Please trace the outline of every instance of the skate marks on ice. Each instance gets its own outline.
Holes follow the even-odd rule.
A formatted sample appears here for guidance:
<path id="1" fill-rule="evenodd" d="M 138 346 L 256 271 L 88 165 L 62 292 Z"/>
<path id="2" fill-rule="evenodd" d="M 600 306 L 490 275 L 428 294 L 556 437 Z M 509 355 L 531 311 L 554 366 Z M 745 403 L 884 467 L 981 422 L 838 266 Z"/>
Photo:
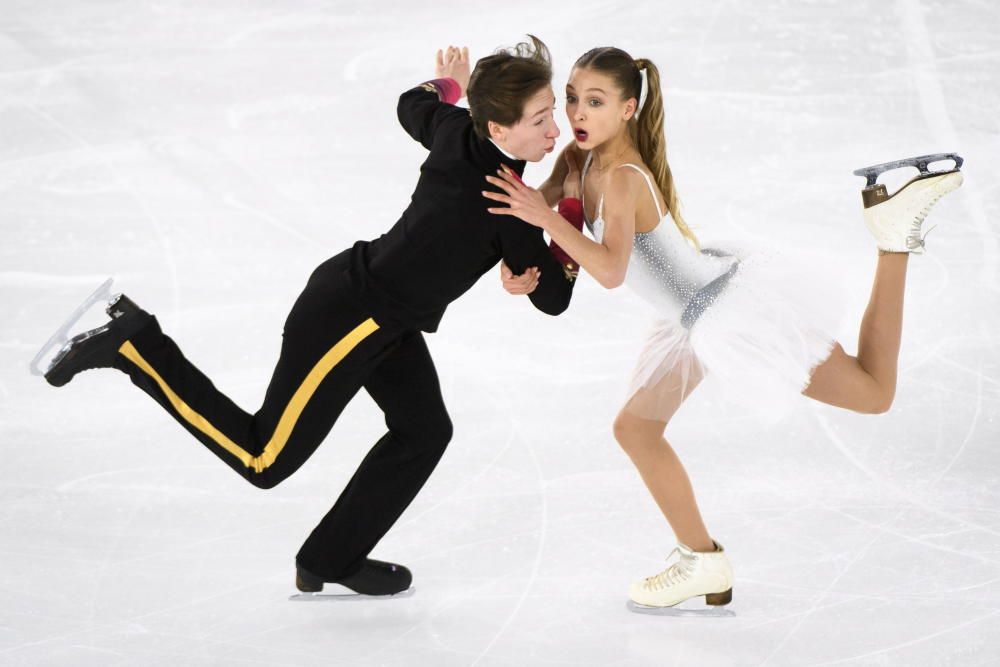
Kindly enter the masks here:
<path id="1" fill-rule="evenodd" d="M 23 271 L 0 271 L 0 288 L 23 289 L 44 289 L 74 287 L 81 285 L 87 287 L 97 284 L 106 279 L 107 274 L 58 274 Z M 122 274 L 116 274 L 120 279 Z"/>
<path id="2" fill-rule="evenodd" d="M 71 342 L 68 335 L 69 330 L 86 314 L 94 304 L 108 302 L 111 297 L 110 288 L 113 282 L 113 278 L 108 278 L 75 309 L 66 321 L 62 324 L 37 353 L 30 363 L 30 371 L 33 375 L 41 376 L 49 371 L 68 349 Z M 60 350 L 49 360 L 44 370 L 39 366 L 42 362 L 56 346 Z M 86 337 L 93 332 L 87 332 L 79 336 Z"/>
<path id="3" fill-rule="evenodd" d="M 367 595 L 359 594 L 346 587 L 335 584 L 328 584 L 323 587 L 329 589 L 319 592 L 304 592 L 291 595 L 288 599 L 294 602 L 354 602 L 392 600 L 411 597 L 416 593 L 416 588 L 412 586 L 406 590 L 396 594 L 388 595 Z"/>
<path id="4" fill-rule="evenodd" d="M 92 153 L 106 168 L 111 174 L 116 182 L 123 184 L 129 194 L 150 224 L 163 254 L 163 258 L 169 273 L 170 278 L 174 315 L 180 312 L 180 288 L 178 264 L 168 235 L 165 230 L 164 224 L 145 197 L 117 165 L 116 161 L 99 145 L 92 142 L 40 108 L 27 104 L 25 107 L 57 132 L 78 145 L 81 149 Z"/>
<path id="5" fill-rule="evenodd" d="M 652 607 L 639 604 L 629 599 L 625 605 L 627 610 L 633 613 L 658 616 L 676 617 L 733 618 L 737 617 L 735 611 L 726 607 L 709 605 L 689 600 L 681 604 L 670 607 Z"/>
<path id="6" fill-rule="evenodd" d="M 949 108 L 948 100 L 938 62 L 939 57 L 935 48 L 936 40 L 928 26 L 927 10 L 919 0 L 896 0 L 896 10 L 903 33 L 907 64 L 913 92 L 918 97 L 924 118 L 934 140 L 949 145 L 960 145 L 961 138 Z M 978 188 L 970 188 L 964 199 L 967 213 L 981 240 L 982 264 L 979 272 L 983 286 L 993 292 L 1000 292 L 1000 242 L 995 234 Z"/>

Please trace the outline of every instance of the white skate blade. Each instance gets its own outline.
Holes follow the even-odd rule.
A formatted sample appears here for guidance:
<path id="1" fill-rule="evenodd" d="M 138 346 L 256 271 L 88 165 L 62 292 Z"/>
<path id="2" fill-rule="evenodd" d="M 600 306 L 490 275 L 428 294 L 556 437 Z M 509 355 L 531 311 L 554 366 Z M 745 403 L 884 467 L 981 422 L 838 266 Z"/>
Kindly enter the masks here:
<path id="1" fill-rule="evenodd" d="M 737 616 L 734 611 L 723 606 L 716 606 L 699 603 L 692 599 L 671 607 L 654 607 L 639 604 L 631 600 L 627 601 L 626 608 L 633 613 L 651 615 L 675 617 L 719 617 L 724 618 Z"/>
<path id="2" fill-rule="evenodd" d="M 854 170 L 852 174 L 866 177 L 866 187 L 870 187 L 875 185 L 880 174 L 897 169 L 909 167 L 914 167 L 918 169 L 922 177 L 931 174 L 947 173 L 960 170 L 964 162 L 963 158 L 956 153 L 936 153 L 893 161 Z M 953 167 L 942 170 L 931 170 L 930 165 L 945 161 L 953 161 Z"/>
<path id="3" fill-rule="evenodd" d="M 365 595 L 357 593 L 346 587 L 336 584 L 329 583 L 324 585 L 324 592 L 304 592 L 289 596 L 289 601 L 304 602 L 349 602 L 372 601 L 389 600 L 412 597 L 416 588 L 412 586 L 406 590 L 396 594 L 388 595 Z"/>
<path id="4" fill-rule="evenodd" d="M 86 313 L 95 303 L 106 302 L 111 298 L 110 286 L 113 282 L 113 278 L 109 278 L 103 283 L 75 309 L 68 319 L 61 325 L 34 357 L 30 364 L 30 371 L 33 375 L 42 376 L 50 370 L 54 360 L 58 355 L 58 351 L 49 361 L 44 369 L 39 366 L 53 348 L 62 348 L 69 340 L 68 332 Z"/>

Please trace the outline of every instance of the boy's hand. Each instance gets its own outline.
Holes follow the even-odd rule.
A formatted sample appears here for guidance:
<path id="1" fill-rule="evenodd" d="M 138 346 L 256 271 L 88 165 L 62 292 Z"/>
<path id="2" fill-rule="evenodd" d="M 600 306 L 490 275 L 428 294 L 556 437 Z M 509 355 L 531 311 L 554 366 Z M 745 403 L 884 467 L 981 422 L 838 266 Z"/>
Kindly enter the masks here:
<path id="1" fill-rule="evenodd" d="M 468 48 L 450 46 L 446 49 L 437 51 L 436 57 L 435 78 L 452 78 L 458 83 L 461 89 L 461 97 L 465 96 L 470 78 L 470 69 Z"/>

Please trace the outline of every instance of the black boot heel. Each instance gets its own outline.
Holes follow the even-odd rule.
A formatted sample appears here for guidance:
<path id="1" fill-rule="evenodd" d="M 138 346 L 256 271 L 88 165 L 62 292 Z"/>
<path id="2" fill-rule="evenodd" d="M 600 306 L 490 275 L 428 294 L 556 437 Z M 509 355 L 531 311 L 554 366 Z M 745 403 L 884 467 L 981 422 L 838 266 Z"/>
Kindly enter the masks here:
<path id="1" fill-rule="evenodd" d="M 299 591 L 304 592 L 322 592 L 324 583 L 322 578 L 312 574 L 297 566 L 296 579 L 296 586 Z"/>

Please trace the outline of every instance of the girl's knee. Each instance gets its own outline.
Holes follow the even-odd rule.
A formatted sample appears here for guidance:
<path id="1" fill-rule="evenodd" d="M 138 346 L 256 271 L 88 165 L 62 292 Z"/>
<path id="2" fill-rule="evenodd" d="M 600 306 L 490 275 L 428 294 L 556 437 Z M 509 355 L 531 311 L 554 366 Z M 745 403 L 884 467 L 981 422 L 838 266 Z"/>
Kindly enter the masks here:
<path id="1" fill-rule="evenodd" d="M 662 439 L 662 432 L 666 425 L 664 422 L 656 422 L 643 419 L 623 410 L 616 417 L 613 424 L 614 437 L 624 451 L 631 457 L 642 454 L 659 445 Z"/>
<path id="2" fill-rule="evenodd" d="M 634 432 L 634 428 L 632 422 L 632 418 L 624 412 L 620 412 L 616 417 L 613 423 L 613 433 L 617 442 L 624 447 L 626 443 L 632 439 Z"/>

